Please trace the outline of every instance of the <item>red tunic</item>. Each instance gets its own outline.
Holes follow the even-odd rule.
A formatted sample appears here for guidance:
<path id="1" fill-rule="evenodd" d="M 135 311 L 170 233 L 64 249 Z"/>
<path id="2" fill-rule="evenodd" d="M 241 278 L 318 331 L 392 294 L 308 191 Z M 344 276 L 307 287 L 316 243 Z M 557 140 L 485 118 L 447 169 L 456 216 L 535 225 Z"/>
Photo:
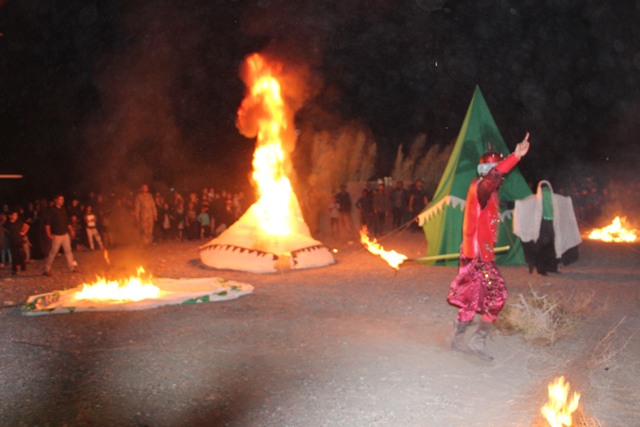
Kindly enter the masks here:
<path id="1" fill-rule="evenodd" d="M 503 176 L 507 173 L 520 161 L 515 155 L 511 154 L 490 171 L 484 178 L 477 178 L 472 181 L 467 194 L 463 226 L 463 239 L 461 251 L 464 256 L 470 259 L 480 256 L 483 261 L 491 261 L 495 260 L 494 251 L 494 246 L 498 236 L 499 210 L 499 201 L 497 191 Z"/>
<path id="2" fill-rule="evenodd" d="M 515 155 L 511 154 L 490 171 L 484 178 L 474 179 L 470 185 L 466 201 L 463 228 L 463 242 L 461 246 L 461 256 L 459 273 L 451 285 L 448 301 L 459 308 L 458 320 L 462 322 L 472 321 L 476 312 L 483 315 L 483 320 L 493 322 L 504 306 L 508 295 L 504 281 L 495 264 L 494 246 L 497 239 L 499 218 L 499 202 L 497 191 L 503 176 L 513 168 L 519 160 Z"/>

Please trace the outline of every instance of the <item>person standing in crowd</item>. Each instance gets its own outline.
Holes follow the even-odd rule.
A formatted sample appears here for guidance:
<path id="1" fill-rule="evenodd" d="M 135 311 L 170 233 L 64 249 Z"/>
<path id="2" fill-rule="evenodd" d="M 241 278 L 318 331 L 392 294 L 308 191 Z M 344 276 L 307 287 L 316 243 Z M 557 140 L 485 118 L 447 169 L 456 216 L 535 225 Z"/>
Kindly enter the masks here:
<path id="1" fill-rule="evenodd" d="M 328 206 L 330 222 L 331 233 L 335 236 L 339 233 L 339 217 L 340 215 L 338 210 L 339 206 L 334 195 L 332 201 Z"/>
<path id="2" fill-rule="evenodd" d="M 173 222 L 175 229 L 175 235 L 178 241 L 182 241 L 184 238 L 184 232 L 186 227 L 185 222 L 185 212 L 184 199 L 180 195 L 176 193 L 174 200 L 174 218 Z"/>
<path id="3" fill-rule="evenodd" d="M 170 207 L 169 203 L 165 201 L 163 205 L 162 214 L 158 217 L 161 224 L 162 230 L 161 238 L 164 242 L 170 240 L 172 234 L 172 230 L 174 218 L 174 210 Z"/>
<path id="4" fill-rule="evenodd" d="M 154 198 L 156 210 L 156 221 L 154 222 L 153 237 L 154 241 L 162 240 L 162 220 L 164 213 L 164 198 L 160 192 L 156 192 Z"/>
<path id="5" fill-rule="evenodd" d="M 375 190 L 373 197 L 373 201 L 375 217 L 375 224 L 374 235 L 379 236 L 383 234 L 386 220 L 388 216 L 391 207 L 389 198 L 385 188 L 384 184 L 379 184 L 376 192 Z"/>
<path id="6" fill-rule="evenodd" d="M 350 195 L 346 190 L 346 186 L 343 184 L 339 186 L 340 191 L 335 194 L 335 199 L 338 204 L 338 210 L 340 214 L 340 232 L 343 237 L 348 236 L 351 231 L 351 217 L 352 203 Z"/>
<path id="7" fill-rule="evenodd" d="M 408 206 L 411 217 L 415 219 L 424 209 L 427 206 L 428 202 L 427 196 L 425 191 L 423 188 L 423 183 L 421 180 L 417 180 L 412 187 L 409 193 L 409 202 Z M 419 231 L 420 227 L 417 221 L 414 221 L 411 227 L 413 231 Z"/>
<path id="8" fill-rule="evenodd" d="M 52 276 L 51 269 L 54 259 L 62 246 L 67 263 L 68 270 L 73 273 L 79 272 L 74 259 L 71 247 L 71 239 L 75 237 L 75 232 L 71 226 L 70 220 L 67 211 L 64 207 L 64 195 L 59 195 L 55 197 L 53 206 L 49 209 L 47 217 L 45 221 L 45 232 L 51 242 L 51 247 L 45 262 L 44 275 Z"/>
<path id="9" fill-rule="evenodd" d="M 84 239 L 81 238 L 81 236 L 86 236 L 86 232 L 84 227 L 80 219 L 74 214 L 70 214 L 70 221 L 71 227 L 74 231 L 73 238 L 71 238 L 71 245 L 72 251 L 78 251 L 83 250 L 84 246 Z"/>
<path id="10" fill-rule="evenodd" d="M 455 330 L 451 345 L 453 350 L 470 352 L 487 361 L 492 361 L 493 357 L 485 351 L 486 339 L 506 301 L 507 293 L 506 285 L 495 263 L 494 246 L 498 236 L 499 212 L 498 189 L 504 176 L 514 168 L 519 161 L 529 150 L 529 132 L 516 147 L 513 153 L 504 159 L 501 153 L 491 150 L 482 155 L 478 169 L 479 178 L 474 178 L 469 187 L 466 200 L 463 223 L 463 239 L 461 247 L 459 273 L 451 284 L 448 300 L 450 304 L 459 307 L 458 314 L 455 320 Z M 465 349 L 463 345 L 464 334 L 477 313 L 482 314 L 480 323 Z"/>
<path id="11" fill-rule="evenodd" d="M 94 211 L 97 217 L 97 228 L 103 242 L 103 246 L 108 248 L 113 246 L 113 233 L 111 225 L 111 213 L 110 202 L 106 201 L 102 193 L 98 193 L 97 198 L 97 202 Z"/>
<path id="12" fill-rule="evenodd" d="M 19 272 L 18 267 L 20 267 L 22 272 L 26 271 L 26 255 L 24 251 L 24 239 L 29 229 L 29 225 L 20 218 L 18 209 L 12 209 L 9 215 L 9 221 L 4 225 L 8 231 L 11 255 L 12 257 L 12 275 L 15 275 Z"/>
<path id="13" fill-rule="evenodd" d="M 199 236 L 201 240 L 207 238 L 211 237 L 211 224 L 210 217 L 208 212 L 209 208 L 208 204 L 203 204 L 200 208 L 200 212 L 196 219 L 199 224 Z"/>
<path id="14" fill-rule="evenodd" d="M 0 216 L 0 268 L 4 268 L 5 265 L 12 263 L 12 259 L 10 249 L 9 237 L 8 232 L 5 226 L 8 220 L 8 216 L 5 212 L 1 211 Z"/>
<path id="15" fill-rule="evenodd" d="M 406 189 L 404 188 L 403 181 L 398 181 L 395 188 L 391 191 L 389 196 L 391 204 L 392 220 L 393 225 L 393 229 L 400 227 L 403 223 L 408 204 L 408 194 Z"/>
<path id="16" fill-rule="evenodd" d="M 369 192 L 366 188 L 362 190 L 361 196 L 356 202 L 356 207 L 360 212 L 360 228 L 366 226 L 370 233 L 375 231 L 375 217 L 374 210 L 373 197 L 370 191 Z"/>
<path id="17" fill-rule="evenodd" d="M 95 250 L 95 242 L 97 242 L 100 249 L 104 249 L 103 243 L 99 232 L 97 227 L 98 221 L 98 217 L 94 214 L 92 205 L 87 205 L 85 209 L 84 221 L 88 243 L 90 250 Z"/>
<path id="18" fill-rule="evenodd" d="M 76 215 L 79 219 L 83 218 L 83 209 L 78 199 L 72 199 L 71 203 L 67 208 L 68 214 L 70 218 L 72 215 Z"/>
<path id="19" fill-rule="evenodd" d="M 19 206 L 19 216 L 22 221 L 28 226 L 28 230 L 30 230 L 32 225 L 33 219 L 33 207 L 32 203 L 29 204 L 30 210 L 29 208 L 26 212 L 23 207 Z M 32 262 L 32 256 L 31 252 L 32 244 L 27 233 L 23 237 L 23 246 L 25 261 L 27 264 Z"/>
<path id="20" fill-rule="evenodd" d="M 141 231 L 144 246 L 148 246 L 153 243 L 153 237 L 154 225 L 157 220 L 157 215 L 156 204 L 153 196 L 149 192 L 148 184 L 142 184 L 140 190 L 135 199 L 135 220 Z"/>
<path id="21" fill-rule="evenodd" d="M 197 220 L 197 216 L 198 214 L 196 204 L 191 201 L 187 203 L 187 208 L 185 214 L 185 223 L 187 235 L 187 239 L 191 241 L 197 239 L 199 234 L 199 224 Z"/>
<path id="22" fill-rule="evenodd" d="M 215 224 L 216 224 L 215 235 L 217 236 L 231 226 L 235 221 L 235 214 L 233 206 L 233 201 L 229 198 L 224 199 L 225 207 L 221 213 L 218 220 Z"/>

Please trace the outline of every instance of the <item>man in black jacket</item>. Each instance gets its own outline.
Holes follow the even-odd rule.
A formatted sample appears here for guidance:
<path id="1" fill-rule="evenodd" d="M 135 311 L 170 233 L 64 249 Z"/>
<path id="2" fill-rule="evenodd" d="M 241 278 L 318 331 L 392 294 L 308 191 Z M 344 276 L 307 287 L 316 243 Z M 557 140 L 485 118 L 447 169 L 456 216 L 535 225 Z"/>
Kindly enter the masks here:
<path id="1" fill-rule="evenodd" d="M 71 240 L 76 233 L 71 225 L 67 211 L 64 207 L 64 195 L 57 195 L 54 200 L 54 204 L 49 210 L 45 223 L 45 228 L 46 234 L 51 241 L 51 249 L 47 257 L 44 270 L 44 275 L 51 276 L 51 267 L 56 256 L 62 245 L 68 267 L 69 272 L 79 272 L 72 254 L 71 244 Z"/>

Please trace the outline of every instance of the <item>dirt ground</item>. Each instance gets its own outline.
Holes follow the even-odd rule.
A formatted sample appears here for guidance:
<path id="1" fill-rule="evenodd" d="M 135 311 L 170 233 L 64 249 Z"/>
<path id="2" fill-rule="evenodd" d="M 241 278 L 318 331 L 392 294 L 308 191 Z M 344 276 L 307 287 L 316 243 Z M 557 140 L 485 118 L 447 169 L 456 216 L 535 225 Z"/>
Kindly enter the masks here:
<path id="1" fill-rule="evenodd" d="M 254 293 L 231 301 L 134 311 L 22 316 L 20 306 L 30 295 L 77 286 L 106 270 L 102 252 L 76 252 L 83 275 L 65 273 L 63 258 L 56 259 L 53 278 L 41 276 L 43 260 L 29 264 L 28 271 L 14 278 L 6 267 L 0 277 L 0 377 L 0 426 L 309 426 L 540 426 L 539 408 L 547 401 L 547 384 L 562 374 L 581 395 L 580 408 L 588 419 L 608 427 L 637 426 L 640 419 L 640 357 L 640 245 L 583 242 L 579 261 L 550 276 L 531 275 L 525 267 L 502 267 L 512 301 L 532 288 L 538 293 L 559 296 L 565 301 L 575 301 L 577 295 L 590 302 L 573 333 L 546 347 L 527 343 L 520 337 L 492 333 L 487 348 L 496 358 L 492 363 L 448 349 L 455 309 L 446 303 L 447 289 L 457 270 L 453 267 L 405 266 L 397 272 L 353 242 L 340 242 L 321 237 L 323 243 L 338 249 L 335 266 L 263 275 L 207 269 L 198 261 L 198 242 L 160 243 L 147 250 L 116 248 L 109 251 L 112 275 L 143 265 L 157 277 L 220 277 L 253 284 Z M 383 245 L 412 257 L 424 255 L 426 249 L 423 234 L 404 232 L 382 239 Z"/>

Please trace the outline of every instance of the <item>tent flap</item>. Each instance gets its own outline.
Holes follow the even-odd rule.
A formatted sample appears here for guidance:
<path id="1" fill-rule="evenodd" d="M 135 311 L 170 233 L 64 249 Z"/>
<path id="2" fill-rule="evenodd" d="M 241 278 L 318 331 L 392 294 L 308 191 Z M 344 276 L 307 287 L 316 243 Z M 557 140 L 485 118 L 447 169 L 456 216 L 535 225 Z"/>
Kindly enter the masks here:
<path id="1" fill-rule="evenodd" d="M 476 88 L 450 157 L 433 199 L 419 216 L 427 241 L 427 256 L 431 256 L 458 253 L 462 240 L 462 230 L 464 206 L 469 185 L 477 173 L 477 166 L 480 156 L 491 147 L 507 156 L 510 152 L 501 135 L 478 86 Z M 520 239 L 513 233 L 511 210 L 502 210 L 501 215 L 502 221 L 497 246 L 511 246 L 510 250 L 496 256 L 496 262 L 500 265 L 525 265 Z M 500 201 L 515 201 L 533 194 L 517 167 L 509 173 L 499 189 Z M 435 261 L 435 265 L 458 265 L 458 260 Z"/>

